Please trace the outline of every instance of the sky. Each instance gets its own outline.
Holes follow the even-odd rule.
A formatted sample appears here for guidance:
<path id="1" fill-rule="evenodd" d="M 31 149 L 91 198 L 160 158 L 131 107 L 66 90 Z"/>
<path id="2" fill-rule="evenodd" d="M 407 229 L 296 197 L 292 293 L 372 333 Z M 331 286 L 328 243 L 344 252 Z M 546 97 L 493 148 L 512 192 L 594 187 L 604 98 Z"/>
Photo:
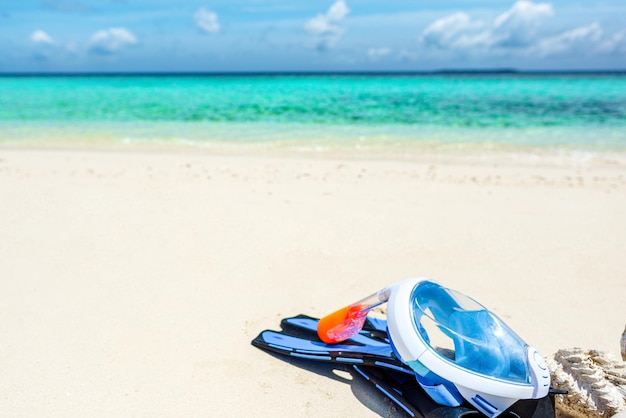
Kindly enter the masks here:
<path id="1" fill-rule="evenodd" d="M 179 0 L 0 0 L 0 72 L 199 72 L 414 71 L 505 69 L 528 70 L 626 70 L 626 0 L 587 1 L 577 0 L 532 1 L 474 0 L 378 0 Z"/>

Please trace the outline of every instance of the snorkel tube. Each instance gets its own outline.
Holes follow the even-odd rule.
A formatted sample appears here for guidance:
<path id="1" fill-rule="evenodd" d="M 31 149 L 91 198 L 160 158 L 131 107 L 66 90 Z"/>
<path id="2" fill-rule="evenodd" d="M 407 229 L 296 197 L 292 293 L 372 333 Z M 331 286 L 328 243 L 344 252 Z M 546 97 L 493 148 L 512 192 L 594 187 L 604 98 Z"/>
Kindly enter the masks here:
<path id="1" fill-rule="evenodd" d="M 317 329 L 317 334 L 322 341 L 328 344 L 335 344 L 346 340 L 357 334 L 363 327 L 366 317 L 370 310 L 388 301 L 390 294 L 390 288 L 385 288 L 350 305 L 344 307 L 320 319 Z"/>
<path id="2" fill-rule="evenodd" d="M 361 329 L 370 310 L 388 301 L 387 312 L 388 337 L 399 359 L 413 369 L 418 382 L 436 403 L 449 406 L 458 406 L 465 400 L 489 417 L 496 417 L 520 399 L 540 399 L 548 394 L 550 379 L 546 364 L 541 355 L 518 336 L 494 314 L 471 298 L 428 279 L 416 278 L 397 283 L 322 318 L 318 325 L 318 334 L 323 341 L 329 344 L 343 341 L 357 334 Z"/>

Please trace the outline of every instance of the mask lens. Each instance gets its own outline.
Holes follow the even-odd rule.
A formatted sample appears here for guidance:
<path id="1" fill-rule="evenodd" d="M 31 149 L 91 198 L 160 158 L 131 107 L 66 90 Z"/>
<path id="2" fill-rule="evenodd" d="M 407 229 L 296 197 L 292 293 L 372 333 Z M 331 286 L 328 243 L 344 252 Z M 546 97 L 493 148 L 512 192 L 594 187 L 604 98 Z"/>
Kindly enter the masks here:
<path id="1" fill-rule="evenodd" d="M 412 311 L 415 328 L 428 347 L 442 357 L 458 366 L 485 376 L 520 383 L 531 383 L 527 363 L 527 344 L 522 340 L 496 316 L 474 300 L 460 293 L 431 282 L 425 281 L 417 285 L 412 294 Z"/>

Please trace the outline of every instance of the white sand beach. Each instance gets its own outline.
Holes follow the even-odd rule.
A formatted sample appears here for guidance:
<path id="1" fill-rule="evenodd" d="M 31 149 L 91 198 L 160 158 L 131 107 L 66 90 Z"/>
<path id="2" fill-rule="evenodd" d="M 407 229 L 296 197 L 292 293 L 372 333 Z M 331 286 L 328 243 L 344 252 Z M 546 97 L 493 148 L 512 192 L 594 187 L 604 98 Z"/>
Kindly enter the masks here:
<path id="1" fill-rule="evenodd" d="M 14 417 L 402 417 L 402 413 L 358 377 L 345 372 L 332 373 L 330 366 L 288 361 L 255 348 L 249 343 L 262 329 L 278 329 L 281 317 L 303 313 L 319 317 L 401 279 L 417 276 L 429 277 L 475 298 L 502 317 L 519 335 L 546 355 L 567 347 L 597 348 L 619 354 L 620 337 L 626 323 L 626 167 L 606 157 L 558 163 L 545 159 L 500 163 L 498 159 L 428 158 L 357 158 L 261 152 L 213 153 L 182 149 L 176 151 L 36 149 L 3 148 L 0 157 L 0 415 Z"/>

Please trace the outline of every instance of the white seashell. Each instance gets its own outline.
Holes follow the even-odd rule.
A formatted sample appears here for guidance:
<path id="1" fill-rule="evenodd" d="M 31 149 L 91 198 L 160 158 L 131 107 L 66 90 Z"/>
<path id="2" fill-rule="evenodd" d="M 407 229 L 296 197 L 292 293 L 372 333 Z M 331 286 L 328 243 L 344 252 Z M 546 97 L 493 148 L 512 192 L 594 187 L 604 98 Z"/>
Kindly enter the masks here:
<path id="1" fill-rule="evenodd" d="M 556 395 L 557 416 L 563 418 L 575 418 L 582 417 L 591 418 L 610 417 L 623 411 L 626 412 L 626 363 L 620 361 L 609 353 L 596 350 L 584 350 L 577 348 L 560 350 L 549 358 L 547 362 L 551 372 L 552 387 L 569 391 L 568 395 Z"/>

